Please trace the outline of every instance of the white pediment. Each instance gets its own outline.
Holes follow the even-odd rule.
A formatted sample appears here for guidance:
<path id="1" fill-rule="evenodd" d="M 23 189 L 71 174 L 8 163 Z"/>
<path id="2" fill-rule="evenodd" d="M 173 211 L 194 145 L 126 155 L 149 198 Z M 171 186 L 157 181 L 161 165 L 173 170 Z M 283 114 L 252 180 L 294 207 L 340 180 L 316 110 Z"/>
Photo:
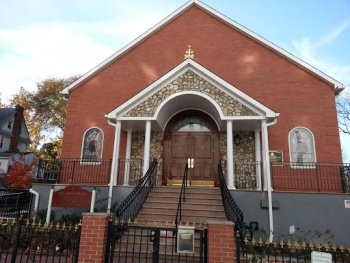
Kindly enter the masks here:
<path id="1" fill-rule="evenodd" d="M 119 120 L 129 124 L 131 129 L 143 129 L 141 120 L 149 120 L 153 121 L 158 130 L 163 130 L 168 120 L 177 113 L 186 110 L 200 110 L 210 115 L 216 122 L 219 129 L 224 126 L 225 120 L 248 121 L 265 119 L 272 120 L 276 118 L 278 114 L 233 86 L 191 59 L 187 59 L 152 84 L 147 87 L 135 96 L 106 115 L 109 121 L 115 122 Z"/>

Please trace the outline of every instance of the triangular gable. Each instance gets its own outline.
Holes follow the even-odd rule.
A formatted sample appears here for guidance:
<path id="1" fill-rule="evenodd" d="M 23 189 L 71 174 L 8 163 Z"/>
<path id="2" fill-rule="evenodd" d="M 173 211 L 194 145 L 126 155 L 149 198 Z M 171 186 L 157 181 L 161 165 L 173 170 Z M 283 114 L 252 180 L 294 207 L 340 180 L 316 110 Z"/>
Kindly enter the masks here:
<path id="1" fill-rule="evenodd" d="M 197 99 L 190 102 L 193 107 L 203 107 L 203 110 L 207 110 L 211 107 L 215 107 L 213 115 L 219 115 L 218 119 L 223 120 L 236 119 L 272 119 L 277 118 L 278 114 L 249 96 L 211 72 L 196 62 L 191 59 L 187 59 L 162 77 L 129 100 L 106 115 L 107 118 L 112 121 L 119 120 L 156 120 L 160 110 L 167 112 L 163 108 L 168 101 L 174 100 L 181 95 L 185 99 L 191 96 Z M 186 78 L 194 79 L 197 75 L 197 81 L 203 84 L 197 83 L 192 86 Z M 179 108 L 172 107 L 172 111 L 181 110 L 183 100 L 178 100 Z M 180 78 L 185 79 L 186 85 L 181 87 Z M 208 103 L 208 106 L 202 106 L 201 103 Z M 227 103 L 231 103 L 231 111 L 230 108 Z M 173 83 L 179 83 L 178 87 Z M 203 98 L 203 101 L 198 101 Z M 172 112 L 167 113 L 172 115 Z"/>
<path id="2" fill-rule="evenodd" d="M 195 6 L 206 12 L 229 26 L 263 45 L 278 54 L 284 57 L 293 63 L 333 86 L 336 94 L 337 94 L 345 88 L 342 83 L 337 81 L 326 74 L 288 52 L 248 29 L 211 8 L 198 0 L 191 0 L 181 7 L 150 29 L 120 50 L 88 72 L 76 81 L 62 91 L 62 93 L 68 97 L 70 92 L 92 77 L 112 63 L 117 60 L 126 53 L 162 28 L 193 6 Z"/>

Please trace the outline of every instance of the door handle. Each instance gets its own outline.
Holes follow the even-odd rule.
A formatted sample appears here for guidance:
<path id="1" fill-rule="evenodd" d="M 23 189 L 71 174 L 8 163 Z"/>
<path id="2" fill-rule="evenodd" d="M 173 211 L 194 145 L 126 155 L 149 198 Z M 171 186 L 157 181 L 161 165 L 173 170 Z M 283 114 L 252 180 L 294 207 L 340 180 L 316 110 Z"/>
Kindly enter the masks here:
<path id="1" fill-rule="evenodd" d="M 189 158 L 188 161 L 188 168 L 191 168 L 189 169 L 194 168 L 194 159 Z"/>

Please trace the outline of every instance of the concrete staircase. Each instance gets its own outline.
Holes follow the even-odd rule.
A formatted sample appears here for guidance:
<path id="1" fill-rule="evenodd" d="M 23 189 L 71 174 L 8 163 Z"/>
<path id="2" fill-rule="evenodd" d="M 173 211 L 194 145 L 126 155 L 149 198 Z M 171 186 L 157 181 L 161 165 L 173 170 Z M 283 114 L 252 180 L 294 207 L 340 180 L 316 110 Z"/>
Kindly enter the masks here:
<path id="1" fill-rule="evenodd" d="M 153 260 L 153 251 L 159 251 L 159 262 L 200 262 L 200 247 L 203 243 L 201 238 L 199 232 L 195 233 L 194 253 L 186 254 L 177 253 L 176 237 L 173 231 L 175 218 L 177 210 L 181 186 L 156 186 L 152 190 L 138 215 L 132 225 L 136 228 L 129 228 L 117 243 L 114 252 L 116 262 L 134 262 L 135 259 L 139 262 L 147 262 Z M 192 186 L 186 188 L 186 200 L 182 206 L 182 218 L 179 226 L 187 225 L 203 231 L 207 220 L 226 220 L 224 209 L 222 203 L 220 188 Z M 153 241 L 149 241 L 156 228 L 162 229 L 160 233 L 158 246 L 154 247 Z M 152 229 L 146 228 L 148 225 Z"/>
<path id="2" fill-rule="evenodd" d="M 205 224 L 207 220 L 226 220 L 224 209 L 222 203 L 220 188 L 213 187 L 191 186 L 186 188 L 186 200 L 182 205 L 182 216 L 181 221 L 182 223 L 197 224 Z M 136 219 L 138 221 L 156 221 L 160 223 L 171 222 L 175 221 L 181 187 L 179 186 L 155 186 L 152 190 Z"/>

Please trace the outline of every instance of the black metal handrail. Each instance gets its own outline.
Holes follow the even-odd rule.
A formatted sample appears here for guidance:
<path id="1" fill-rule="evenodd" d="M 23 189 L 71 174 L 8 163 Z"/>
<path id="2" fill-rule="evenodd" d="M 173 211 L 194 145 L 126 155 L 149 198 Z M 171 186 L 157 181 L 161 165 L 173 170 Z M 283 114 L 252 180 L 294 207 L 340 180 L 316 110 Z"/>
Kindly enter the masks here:
<path id="1" fill-rule="evenodd" d="M 188 178 L 188 165 L 186 162 L 182 184 L 181 190 L 180 193 L 179 199 L 176 216 L 175 219 L 175 223 L 177 229 L 179 221 L 180 220 L 182 219 L 182 203 L 186 201 L 186 190 Z"/>
<path id="2" fill-rule="evenodd" d="M 243 220 L 244 218 L 243 213 L 233 199 L 227 187 L 227 186 L 222 170 L 221 163 L 219 163 L 218 168 L 220 184 L 222 199 L 225 212 L 227 219 L 227 220 L 231 221 L 235 223 L 235 231 L 239 231 L 240 232 L 240 236 L 243 237 L 243 231 L 245 231 L 245 224 Z"/>
<path id="3" fill-rule="evenodd" d="M 144 177 L 140 180 L 138 184 L 134 189 L 128 196 L 121 204 L 117 209 L 116 214 L 116 219 L 120 222 L 126 222 L 134 220 L 142 206 L 146 200 L 149 194 L 153 187 L 156 183 L 157 169 L 157 161 L 158 160 L 154 159 Z"/>

